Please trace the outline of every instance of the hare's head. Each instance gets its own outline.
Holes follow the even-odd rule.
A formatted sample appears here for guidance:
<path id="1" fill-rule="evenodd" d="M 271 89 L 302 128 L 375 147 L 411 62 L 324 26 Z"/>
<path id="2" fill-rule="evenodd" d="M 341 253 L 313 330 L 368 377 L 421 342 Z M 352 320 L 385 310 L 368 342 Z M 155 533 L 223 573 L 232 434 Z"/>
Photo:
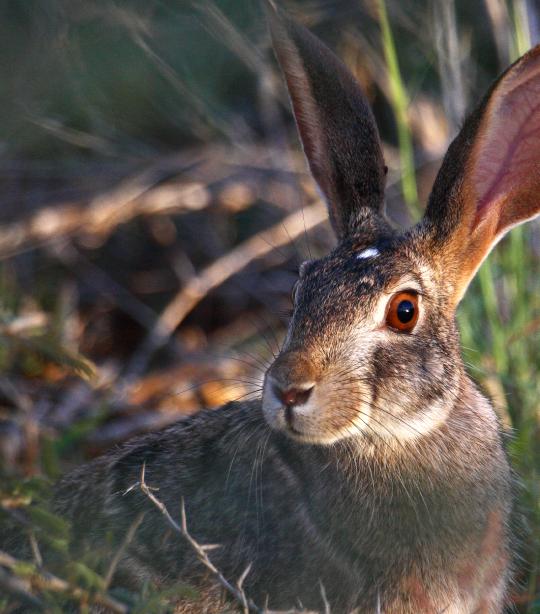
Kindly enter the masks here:
<path id="1" fill-rule="evenodd" d="M 404 233 L 394 231 L 384 218 L 384 188 L 386 171 L 374 119 L 359 86 L 344 65 L 308 31 L 269 8 L 271 30 L 276 54 L 286 79 L 302 143 L 312 173 L 328 205 L 330 219 L 339 244 L 327 257 L 302 264 L 296 289 L 294 311 L 282 351 L 266 374 L 263 398 L 265 416 L 270 425 L 304 442 L 329 443 L 354 436 L 408 439 L 419 437 L 444 422 L 459 396 L 463 372 L 454 312 L 472 277 L 495 243 L 513 226 L 535 216 L 540 210 L 540 46 L 521 58 L 496 81 L 477 110 L 471 115 L 450 147 L 434 185 L 423 220 Z"/>

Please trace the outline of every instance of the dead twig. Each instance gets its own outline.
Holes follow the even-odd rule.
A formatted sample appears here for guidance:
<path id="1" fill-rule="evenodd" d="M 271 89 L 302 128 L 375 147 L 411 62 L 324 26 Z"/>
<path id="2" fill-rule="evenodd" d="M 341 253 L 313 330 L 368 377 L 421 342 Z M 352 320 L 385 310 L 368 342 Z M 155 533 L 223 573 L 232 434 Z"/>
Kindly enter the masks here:
<path id="1" fill-rule="evenodd" d="M 291 242 L 296 238 L 327 220 L 327 209 L 321 201 L 313 205 L 292 213 L 283 220 L 266 230 L 256 234 L 216 260 L 188 281 L 166 307 L 134 356 L 126 371 L 127 378 L 133 378 L 141 374 L 145 369 L 153 354 L 167 343 L 174 331 L 199 302 L 203 300 L 210 292 L 252 262 Z"/>
<path id="2" fill-rule="evenodd" d="M 154 489 L 148 486 L 145 481 L 145 464 L 142 465 L 140 480 L 138 485 L 142 491 L 153 503 L 166 519 L 170 526 L 187 541 L 196 555 L 198 560 L 209 570 L 219 583 L 236 601 L 242 608 L 242 613 L 255 612 L 263 614 L 264 610 L 255 605 L 246 595 L 242 587 L 244 581 L 250 570 L 251 564 L 243 572 L 235 586 L 225 578 L 223 574 L 218 570 L 208 557 L 207 552 L 218 547 L 216 544 L 208 545 L 201 545 L 194 539 L 188 531 L 184 500 L 181 501 L 181 523 L 180 525 L 173 519 L 164 503 L 155 496 L 152 491 Z"/>
<path id="3" fill-rule="evenodd" d="M 156 332 L 169 336 L 192 310 L 209 292 L 240 271 L 253 261 L 291 242 L 306 231 L 310 230 L 327 220 L 327 210 L 323 203 L 319 203 L 295 212 L 265 231 L 259 233 L 242 243 L 207 267 L 198 275 L 192 278 L 173 299 L 162 313 L 155 328 Z"/>
<path id="4" fill-rule="evenodd" d="M 49 573 L 41 572 L 32 569 L 27 571 L 23 577 L 9 576 L 13 578 L 18 578 L 18 580 L 11 583 L 14 588 L 24 588 L 28 597 L 35 599 L 40 603 L 35 596 L 31 595 L 30 590 L 48 591 L 64 593 L 77 600 L 102 606 L 115 613 L 122 614 L 127 614 L 129 608 L 115 599 L 104 594 L 93 594 L 78 587 L 73 586 L 66 581 Z M 24 563 L 16 559 L 7 553 L 0 551 L 0 565 L 12 571 L 24 568 Z M 8 584 L 6 578 L 4 584 Z"/>
<path id="5" fill-rule="evenodd" d="M 145 480 L 145 464 L 142 465 L 140 480 L 128 488 L 124 493 L 124 495 L 138 487 L 148 497 L 166 519 L 169 525 L 186 540 L 193 550 L 198 559 L 212 574 L 223 588 L 232 596 L 242 609 L 243 614 L 254 612 L 261 614 L 319 614 L 316 612 L 294 609 L 283 611 L 269 610 L 266 604 L 263 608 L 258 607 L 246 594 L 243 588 L 243 584 L 251 569 L 251 564 L 248 565 L 234 585 L 225 578 L 208 557 L 207 552 L 220 547 L 216 544 L 200 545 L 191 535 L 188 531 L 184 500 L 181 500 L 181 523 L 179 524 L 173 519 L 164 503 L 154 495 L 152 491 L 159 490 L 148 485 Z M 324 613 L 330 614 L 330 607 L 327 600 L 324 587 L 321 582 L 321 594 L 325 608 Z"/>
<path id="6" fill-rule="evenodd" d="M 323 583 L 320 579 L 319 581 L 321 597 L 323 601 L 324 607 L 324 614 L 331 614 L 331 610 L 330 605 L 328 601 L 325 588 Z"/>
<path id="7" fill-rule="evenodd" d="M 149 330 L 157 318 L 153 310 L 146 305 L 124 286 L 113 279 L 110 275 L 87 258 L 69 240 L 61 243 L 53 243 L 50 251 L 58 260 L 64 266 L 70 270 L 86 285 L 93 288 L 101 295 L 106 296 L 112 301 L 123 311 L 128 314 L 145 329 Z"/>
<path id="8" fill-rule="evenodd" d="M 49 315 L 42 312 L 35 312 L 28 314 L 22 315 L 15 317 L 9 321 L 5 322 L 0 325 L 0 335 L 5 336 L 13 336 L 24 335 L 37 329 L 44 329 L 49 323 Z"/>
<path id="9" fill-rule="evenodd" d="M 39 546 L 33 529 L 31 529 L 29 533 L 29 541 L 34 559 L 35 564 L 40 568 L 43 566 L 43 560 Z"/>
<path id="10" fill-rule="evenodd" d="M 4 594 L 8 593 L 15 596 L 20 601 L 38 611 L 46 609 L 43 603 L 28 591 L 28 583 L 4 570 L 0 566 L 0 592 Z"/>
<path id="11" fill-rule="evenodd" d="M 111 583 L 119 563 L 124 553 L 133 539 L 137 530 L 141 524 L 145 516 L 145 512 L 141 512 L 137 516 L 129 528 L 125 537 L 119 548 L 117 550 L 110 564 L 105 577 L 103 590 L 107 591 Z"/>
<path id="12" fill-rule="evenodd" d="M 0 258 L 8 257 L 27 248 L 44 245 L 78 233 L 93 234 L 104 237 L 118 226 L 140 215 L 156 215 L 176 211 L 200 209 L 208 205 L 209 197 L 206 187 L 199 183 L 190 181 L 167 187 L 167 198 L 151 197 L 162 193 L 165 188 L 159 185 L 167 175 L 171 175 L 173 171 L 151 167 L 142 172 L 129 177 L 113 189 L 92 199 L 85 207 L 82 203 L 67 203 L 43 208 L 26 220 L 0 226 Z M 185 169 L 176 168 L 173 173 L 176 175 Z M 174 199 L 171 193 L 174 189 Z"/>
<path id="13" fill-rule="evenodd" d="M 222 11 L 216 6 L 207 2 L 195 5 L 195 9 L 202 15 L 205 28 L 219 41 L 227 47 L 250 70 L 257 76 L 263 74 L 266 70 L 266 64 L 265 59 L 262 55 L 258 46 L 253 44 L 240 30 L 236 28 Z"/>
<path id="14" fill-rule="evenodd" d="M 27 416 L 30 415 L 33 405 L 31 398 L 26 393 L 19 390 L 10 379 L 0 376 L 0 392 Z"/>

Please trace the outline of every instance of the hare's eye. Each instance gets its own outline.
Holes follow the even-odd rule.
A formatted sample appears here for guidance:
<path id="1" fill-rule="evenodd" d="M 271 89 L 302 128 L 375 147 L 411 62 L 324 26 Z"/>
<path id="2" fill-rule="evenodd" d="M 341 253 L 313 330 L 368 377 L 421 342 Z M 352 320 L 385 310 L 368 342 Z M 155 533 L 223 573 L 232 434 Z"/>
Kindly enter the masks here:
<path id="1" fill-rule="evenodd" d="M 409 332 L 413 329 L 417 322 L 419 314 L 418 295 L 411 291 L 400 292 L 393 296 L 388 305 L 386 316 L 386 324 L 391 328 L 400 332 Z"/>

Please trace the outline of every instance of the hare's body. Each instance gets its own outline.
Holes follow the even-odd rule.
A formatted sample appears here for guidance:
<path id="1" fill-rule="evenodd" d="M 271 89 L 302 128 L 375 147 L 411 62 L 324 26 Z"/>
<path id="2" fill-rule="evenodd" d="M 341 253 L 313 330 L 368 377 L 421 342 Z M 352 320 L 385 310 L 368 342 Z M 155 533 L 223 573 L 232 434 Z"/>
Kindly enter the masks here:
<path id="1" fill-rule="evenodd" d="M 268 429 L 258 403 L 231 404 L 213 412 L 205 412 L 162 431 L 139 439 L 77 471 L 63 481 L 57 493 L 58 510 L 73 519 L 78 544 L 83 548 L 104 545 L 107 533 L 119 544 L 141 510 L 147 513 L 134 541 L 122 560 L 117 577 L 140 587 L 143 577 L 168 583 L 186 581 L 205 586 L 204 569 L 182 538 L 174 534 L 138 488 L 130 489 L 140 478 L 142 463 L 146 462 L 146 480 L 176 519 L 180 516 L 180 493 L 185 500 L 190 533 L 201 543 L 222 544 L 210 556 L 229 579 L 237 578 L 250 562 L 253 566 L 246 580 L 246 592 L 259 603 L 282 609 L 300 605 L 317 610 L 323 609 L 319 580 L 323 585 L 333 612 L 375 612 L 379 602 L 382 612 L 418 614 L 422 612 L 501 612 L 510 558 L 507 528 L 509 475 L 492 411 L 466 379 L 463 392 L 446 424 L 426 437 L 420 445 L 397 447 L 390 452 L 382 442 L 371 441 L 360 451 L 345 443 L 334 446 L 299 445 L 286 436 Z"/>
<path id="2" fill-rule="evenodd" d="M 190 530 L 198 542 L 222 544 L 210 556 L 231 581 L 252 565 L 244 585 L 250 597 L 273 608 L 305 607 L 323 609 L 322 585 L 333 613 L 382 611 L 387 614 L 496 614 L 502 611 L 510 573 L 511 478 L 495 414 L 464 372 L 454 314 L 466 287 L 490 249 L 510 227 L 536 215 L 540 209 L 540 47 L 520 59 L 495 84 L 450 147 L 436 181 L 423 220 L 405 233 L 394 232 L 383 215 L 385 167 L 374 121 L 360 89 L 342 63 L 306 30 L 271 10 L 270 20 L 275 49 L 288 85 L 304 149 L 313 175 L 326 199 L 339 244 L 327 257 L 302 264 L 290 326 L 281 352 L 266 373 L 262 402 L 227 406 L 212 413 L 202 413 L 164 431 L 134 441 L 66 477 L 57 489 L 57 509 L 72 519 L 76 545 L 119 545 L 137 516 L 144 511 L 145 518 L 123 556 L 117 576 L 139 583 L 143 576 L 163 581 L 204 583 L 204 570 L 182 538 L 168 529 L 164 519 L 135 485 L 145 462 L 146 480 L 176 519 L 184 498 Z"/>

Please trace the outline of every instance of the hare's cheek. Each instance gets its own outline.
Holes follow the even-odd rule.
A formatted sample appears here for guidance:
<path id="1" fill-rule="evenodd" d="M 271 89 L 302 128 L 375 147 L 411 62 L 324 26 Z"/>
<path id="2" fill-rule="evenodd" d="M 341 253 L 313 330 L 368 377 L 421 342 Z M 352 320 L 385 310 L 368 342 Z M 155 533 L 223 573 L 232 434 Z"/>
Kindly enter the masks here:
<path id="1" fill-rule="evenodd" d="M 347 382 L 329 375 L 319 386 L 309 404 L 303 407 L 297 417 L 298 424 L 305 432 L 309 432 L 322 443 L 333 443 L 345 438 L 360 436 L 365 430 L 369 422 L 370 410 L 370 390 L 364 379 L 352 377 Z"/>
<path id="2" fill-rule="evenodd" d="M 373 356 L 373 367 L 371 379 L 373 391 L 371 427 L 384 438 L 403 440 L 414 440 L 424 437 L 444 424 L 447 419 L 452 406 L 457 374 L 448 356 L 431 344 L 428 339 L 416 339 L 411 337 L 398 342 L 381 344 Z"/>
<path id="3" fill-rule="evenodd" d="M 433 401 L 429 404 L 422 407 L 413 413 L 405 413 L 396 408 L 386 416 L 383 416 L 384 424 L 380 434 L 387 439 L 393 439 L 401 441 L 413 441 L 424 438 L 444 425 L 449 415 L 449 407 L 445 400 L 440 399 Z"/>
<path id="4" fill-rule="evenodd" d="M 448 418 L 455 399 L 452 390 L 452 378 L 449 374 L 448 386 L 443 386 L 441 382 L 431 381 L 420 374 L 416 374 L 412 383 L 399 382 L 399 377 L 395 376 L 378 387 L 372 407 L 372 419 L 370 424 L 383 438 L 404 441 L 411 441 L 423 438 L 443 426 Z"/>

